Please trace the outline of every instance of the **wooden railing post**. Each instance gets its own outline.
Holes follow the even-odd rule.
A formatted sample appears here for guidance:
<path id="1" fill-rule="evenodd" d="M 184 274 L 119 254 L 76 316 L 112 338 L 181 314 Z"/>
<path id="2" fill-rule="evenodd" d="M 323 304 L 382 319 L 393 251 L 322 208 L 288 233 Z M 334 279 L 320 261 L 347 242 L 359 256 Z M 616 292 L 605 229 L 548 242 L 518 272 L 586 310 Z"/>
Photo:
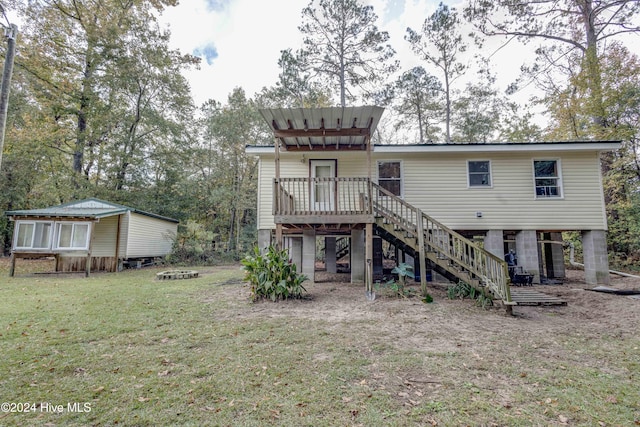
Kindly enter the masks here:
<path id="1" fill-rule="evenodd" d="M 418 243 L 419 251 L 419 256 L 420 276 L 421 288 L 423 296 L 426 296 L 427 292 L 426 273 L 426 258 L 425 243 L 424 234 L 425 232 L 423 224 L 423 215 L 421 209 L 416 209 L 417 222 L 416 226 L 417 230 Z"/>

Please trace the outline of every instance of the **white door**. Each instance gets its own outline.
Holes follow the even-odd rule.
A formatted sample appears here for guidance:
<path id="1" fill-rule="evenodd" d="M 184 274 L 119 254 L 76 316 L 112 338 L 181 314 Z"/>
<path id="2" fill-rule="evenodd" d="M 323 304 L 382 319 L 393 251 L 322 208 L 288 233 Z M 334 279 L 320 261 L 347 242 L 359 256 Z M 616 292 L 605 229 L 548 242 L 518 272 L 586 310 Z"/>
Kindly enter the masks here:
<path id="1" fill-rule="evenodd" d="M 336 178 L 336 162 L 333 160 L 311 160 L 311 176 L 312 180 L 311 187 L 311 209 L 315 211 L 330 211 L 335 209 L 335 181 L 329 178 Z"/>

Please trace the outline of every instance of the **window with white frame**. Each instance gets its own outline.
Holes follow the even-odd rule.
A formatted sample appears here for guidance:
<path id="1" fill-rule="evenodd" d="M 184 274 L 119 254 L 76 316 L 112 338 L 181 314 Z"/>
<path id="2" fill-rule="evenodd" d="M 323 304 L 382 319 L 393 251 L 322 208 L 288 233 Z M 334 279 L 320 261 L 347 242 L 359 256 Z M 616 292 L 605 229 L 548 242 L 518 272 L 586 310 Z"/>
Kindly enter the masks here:
<path id="1" fill-rule="evenodd" d="M 383 188 L 393 194 L 400 197 L 402 196 L 402 181 L 401 162 L 397 161 L 378 161 L 378 184 Z"/>
<path id="2" fill-rule="evenodd" d="M 555 198 L 562 197 L 561 178 L 559 160 L 534 160 L 533 164 L 535 184 L 535 192 L 536 198 Z"/>
<path id="3" fill-rule="evenodd" d="M 468 183 L 469 187 L 492 187 L 491 174 L 491 166 L 490 161 L 486 160 L 477 160 L 475 161 L 468 161 L 467 165 L 468 167 Z"/>
<path id="4" fill-rule="evenodd" d="M 51 240 L 52 222 L 38 221 L 16 221 L 16 228 L 15 249 L 49 249 L 51 244 Z"/>
<path id="5" fill-rule="evenodd" d="M 63 222 L 61 223 L 57 223 L 56 231 L 57 239 L 57 243 L 56 247 L 60 249 L 67 249 L 80 250 L 88 248 L 89 238 L 89 223 L 83 222 Z"/>

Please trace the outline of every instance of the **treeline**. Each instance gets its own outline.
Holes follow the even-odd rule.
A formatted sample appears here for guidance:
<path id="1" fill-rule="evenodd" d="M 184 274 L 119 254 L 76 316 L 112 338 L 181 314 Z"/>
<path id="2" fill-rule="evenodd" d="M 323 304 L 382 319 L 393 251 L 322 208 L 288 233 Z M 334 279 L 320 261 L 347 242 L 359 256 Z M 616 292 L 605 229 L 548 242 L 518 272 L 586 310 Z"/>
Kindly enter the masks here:
<path id="1" fill-rule="evenodd" d="M 623 140 L 623 149 L 603 159 L 604 187 L 610 230 L 610 249 L 618 265 L 632 265 L 640 259 L 639 131 L 640 127 L 640 59 L 623 44 L 625 34 L 639 32 L 640 5 L 633 1 L 602 2 L 566 0 L 560 2 L 470 1 L 460 10 L 440 4 L 418 29 L 407 28 L 403 42 L 409 44 L 421 65 L 408 70 L 401 68 L 387 32 L 379 30 L 375 10 L 357 0 L 312 0 L 303 10 L 299 27 L 304 39 L 302 46 L 282 46 L 279 80 L 251 97 L 237 87 L 223 103 L 216 99 L 196 107 L 182 71 L 198 66 L 199 58 L 169 49 L 169 33 L 160 26 L 156 17 L 177 0 L 21 1 L 7 0 L 1 6 L 22 21 L 12 83 L 5 142 L 0 173 L 0 211 L 48 206 L 86 197 L 97 197 L 181 220 L 180 251 L 187 257 L 216 249 L 234 254 L 248 249 L 256 239 L 257 162 L 244 154 L 245 144 L 270 144 L 274 142 L 258 112 L 259 107 L 319 106 L 374 103 L 388 108 L 376 138 L 383 143 L 519 141 L 605 139 Z M 536 54 L 523 64 L 521 79 L 510 87 L 510 93 L 500 93 L 490 59 L 480 57 L 470 64 L 468 53 L 497 35 L 537 44 Z M 537 125 L 531 111 L 508 96 L 523 86 L 536 86 L 538 95 L 526 104 L 546 111 L 546 126 Z M 6 254 L 10 247 L 11 226 L 4 215 L 0 219 L 0 244 Z M 466 28 L 473 28 L 473 36 L 466 36 Z"/>

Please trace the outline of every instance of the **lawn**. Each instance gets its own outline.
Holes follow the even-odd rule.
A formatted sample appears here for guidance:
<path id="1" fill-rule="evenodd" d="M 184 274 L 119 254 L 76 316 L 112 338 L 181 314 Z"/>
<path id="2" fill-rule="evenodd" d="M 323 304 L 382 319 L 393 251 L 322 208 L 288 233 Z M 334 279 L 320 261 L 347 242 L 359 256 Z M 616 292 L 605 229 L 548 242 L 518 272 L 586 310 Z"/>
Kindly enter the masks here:
<path id="1" fill-rule="evenodd" d="M 255 426 L 414 425 L 639 425 L 640 338 L 637 332 L 640 302 L 603 294 L 594 307 L 585 307 L 565 284 L 569 307 L 528 309 L 511 318 L 500 309 L 482 310 L 468 301 L 446 300 L 444 289 L 432 289 L 436 303 L 427 305 L 416 299 L 381 297 L 368 303 L 360 285 L 326 282 L 307 286 L 310 297 L 299 301 L 251 303 L 239 266 L 205 268 L 197 280 L 155 281 L 155 269 L 131 270 L 116 274 L 94 274 L 90 277 L 21 274 L 11 279 L 0 269 L 0 401 L 12 403 L 9 412 L 0 412 L 0 425 L 71 426 L 75 425 L 132 426 L 185 425 Z M 620 316 L 616 307 L 621 300 L 636 307 Z"/>

